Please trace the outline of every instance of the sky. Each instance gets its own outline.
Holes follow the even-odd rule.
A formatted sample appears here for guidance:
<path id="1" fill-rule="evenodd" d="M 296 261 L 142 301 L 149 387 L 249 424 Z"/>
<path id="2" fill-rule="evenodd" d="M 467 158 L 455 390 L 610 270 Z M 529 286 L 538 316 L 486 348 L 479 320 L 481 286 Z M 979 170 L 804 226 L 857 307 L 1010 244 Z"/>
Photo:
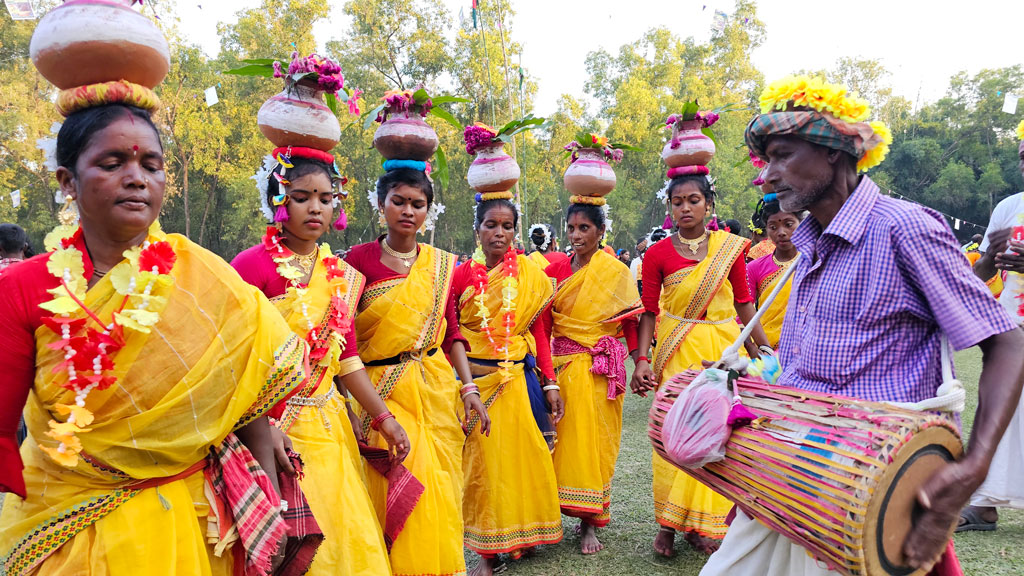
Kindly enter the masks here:
<path id="1" fill-rule="evenodd" d="M 943 0 L 860 0 L 856 2 L 795 2 L 791 0 L 759 0 L 757 10 L 766 27 L 766 42 L 754 52 L 752 60 L 769 81 L 797 70 L 831 69 L 841 57 L 879 59 L 891 73 L 889 80 L 896 93 L 919 105 L 943 96 L 951 76 L 961 70 L 973 74 L 982 69 L 1024 64 L 1024 3 L 1019 0 L 974 0 L 968 3 Z M 666 25 L 678 36 L 704 42 L 710 37 L 714 11 L 719 9 L 735 19 L 733 2 L 706 0 L 511 0 L 516 13 L 512 22 L 513 38 L 523 45 L 522 65 L 539 86 L 535 114 L 551 114 L 561 93 L 584 97 L 586 52 L 601 48 L 615 54 L 621 45 L 636 41 L 650 28 Z M 219 50 L 216 22 L 234 22 L 237 10 L 259 5 L 258 0 L 185 0 L 178 5 L 182 32 L 212 56 Z M 313 29 L 321 43 L 343 34 L 348 25 L 340 9 L 344 0 L 333 0 L 333 16 Z M 471 0 L 444 0 L 455 26 L 461 10 L 469 16 Z M 1024 115 L 1024 105 L 1017 112 Z"/>

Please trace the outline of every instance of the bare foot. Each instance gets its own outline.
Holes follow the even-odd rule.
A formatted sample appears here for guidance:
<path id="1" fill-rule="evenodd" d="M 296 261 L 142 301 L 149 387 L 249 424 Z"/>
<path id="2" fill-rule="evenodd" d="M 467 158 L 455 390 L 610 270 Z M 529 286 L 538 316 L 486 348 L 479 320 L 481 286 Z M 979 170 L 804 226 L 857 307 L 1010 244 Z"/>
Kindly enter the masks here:
<path id="1" fill-rule="evenodd" d="M 653 547 L 656 553 L 664 557 L 669 558 L 674 557 L 674 541 L 676 533 L 672 528 L 665 527 L 661 527 L 654 541 Z"/>
<path id="2" fill-rule="evenodd" d="M 721 542 L 712 538 L 705 537 L 696 532 L 688 531 L 685 535 L 686 541 L 697 550 L 705 554 L 710 555 L 717 551 Z"/>
<path id="3" fill-rule="evenodd" d="M 591 555 L 596 553 L 603 549 L 603 545 L 596 536 L 596 528 L 593 526 L 581 521 L 579 527 L 579 532 L 581 536 L 581 550 L 584 555 Z"/>
<path id="4" fill-rule="evenodd" d="M 497 557 L 492 558 L 480 557 L 480 559 L 476 566 L 468 573 L 468 576 L 492 576 L 494 572 L 494 568 L 497 562 Z"/>

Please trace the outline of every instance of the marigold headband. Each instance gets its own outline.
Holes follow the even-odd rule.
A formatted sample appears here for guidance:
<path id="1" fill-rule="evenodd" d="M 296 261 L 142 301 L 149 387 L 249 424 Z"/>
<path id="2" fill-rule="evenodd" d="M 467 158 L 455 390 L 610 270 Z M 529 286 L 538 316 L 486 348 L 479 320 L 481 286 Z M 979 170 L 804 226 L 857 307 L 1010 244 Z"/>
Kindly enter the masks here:
<path id="1" fill-rule="evenodd" d="M 752 153 L 764 160 L 767 137 L 774 135 L 791 134 L 815 144 L 847 152 L 858 159 L 857 170 L 863 172 L 881 163 L 888 152 L 893 137 L 887 126 L 879 121 L 865 122 L 871 110 L 865 100 L 848 94 L 845 87 L 828 83 L 819 77 L 786 77 L 769 85 L 762 93 L 760 99 L 761 114 L 755 117 L 747 127 L 745 140 Z"/>
<path id="2" fill-rule="evenodd" d="M 154 91 L 141 85 L 121 80 L 87 85 L 61 91 L 58 96 L 56 104 L 58 112 L 65 117 L 87 108 L 117 103 L 133 106 L 152 112 L 156 111 L 161 105 L 161 101 Z"/>

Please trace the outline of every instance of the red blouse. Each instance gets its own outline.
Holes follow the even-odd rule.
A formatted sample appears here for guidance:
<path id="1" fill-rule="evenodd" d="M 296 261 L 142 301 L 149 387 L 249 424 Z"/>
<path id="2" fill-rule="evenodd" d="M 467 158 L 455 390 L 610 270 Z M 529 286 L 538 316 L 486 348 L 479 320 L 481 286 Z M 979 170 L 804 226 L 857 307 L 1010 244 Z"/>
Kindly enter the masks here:
<path id="1" fill-rule="evenodd" d="M 240 253 L 231 261 L 231 265 L 245 281 L 261 290 L 268 299 L 285 294 L 288 285 L 286 280 L 277 273 L 277 265 L 273 260 L 270 254 L 261 243 Z M 339 358 L 344 359 L 358 356 L 356 334 L 353 321 L 344 337 L 346 344 Z"/>
<path id="2" fill-rule="evenodd" d="M 36 256 L 8 269 L 0 278 L 0 361 L 4 374 L 0 388 L 0 492 L 12 492 L 25 499 L 25 486 L 22 474 L 23 467 L 16 436 L 23 409 L 35 379 L 35 332 L 42 324 L 42 318 L 50 314 L 38 306 L 53 298 L 46 290 L 58 287 L 60 281 L 48 272 L 46 266 L 49 257 L 48 253 Z M 82 252 L 85 265 L 85 277 L 92 277 L 93 267 L 83 240 L 79 239 L 75 246 Z"/>
<path id="3" fill-rule="evenodd" d="M 666 277 L 679 270 L 697 265 L 700 261 L 688 259 L 679 254 L 673 244 L 670 236 L 651 246 L 644 255 L 642 270 L 642 299 L 645 311 L 656 315 L 660 313 L 659 301 L 663 282 Z M 731 267 L 728 278 L 734 292 L 734 301 L 737 305 L 754 301 L 748 286 L 745 259 L 739 256 Z"/>
<path id="4" fill-rule="evenodd" d="M 560 263 L 569 262 L 570 260 L 569 256 L 562 252 L 554 250 L 547 252 L 542 255 L 551 263 Z"/>
<path id="5" fill-rule="evenodd" d="M 377 281 L 400 277 L 405 278 L 407 274 L 398 273 L 380 261 L 382 252 L 379 241 L 365 243 L 352 247 L 346 256 L 344 260 L 365 276 L 367 281 L 367 286 Z M 454 281 L 452 287 L 449 291 L 448 300 L 445 310 L 446 330 L 442 348 L 445 354 L 450 354 L 451 345 L 457 341 L 462 341 L 468 352 L 470 348 L 468 343 L 459 330 L 457 311 L 457 294 L 454 289 Z M 463 267 L 459 266 L 456 270 Z"/>
<path id="6" fill-rule="evenodd" d="M 636 316 L 631 316 L 621 321 L 622 330 L 626 341 L 627 349 L 631 352 L 637 349 L 638 335 L 638 321 Z M 563 261 L 559 261 L 551 264 L 545 270 L 548 276 L 555 279 L 558 284 L 568 279 L 573 273 L 571 263 L 571 259 L 567 258 Z M 550 306 L 542 315 L 540 320 L 543 322 L 545 331 L 549 339 L 552 332 L 553 322 L 553 317 Z"/>
<path id="7" fill-rule="evenodd" d="M 535 339 L 537 348 L 536 355 L 537 364 L 544 376 L 555 381 L 556 377 L 550 352 L 550 337 L 544 329 L 542 318 L 547 313 L 546 309 L 529 328 Z M 460 295 L 472 286 L 472 266 L 458 266 L 453 276 L 452 289 L 455 294 Z"/>

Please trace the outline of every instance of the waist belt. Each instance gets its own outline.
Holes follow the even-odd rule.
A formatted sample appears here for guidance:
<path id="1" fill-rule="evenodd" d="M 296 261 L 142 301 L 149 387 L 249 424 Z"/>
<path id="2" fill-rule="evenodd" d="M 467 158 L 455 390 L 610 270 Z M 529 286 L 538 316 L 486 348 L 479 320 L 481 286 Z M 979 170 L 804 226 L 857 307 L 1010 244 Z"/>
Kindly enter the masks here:
<path id="1" fill-rule="evenodd" d="M 735 318 L 728 318 L 717 321 L 713 321 L 685 318 L 665 312 L 665 316 L 672 319 L 685 323 L 700 325 L 721 325 L 735 322 Z"/>
<path id="2" fill-rule="evenodd" d="M 363 361 L 364 366 L 374 367 L 395 365 L 411 361 L 421 361 L 425 355 L 427 357 L 433 356 L 438 350 L 437 346 L 425 352 L 422 350 L 410 352 L 403 352 L 397 355 L 387 358 L 371 361 Z"/>
<path id="3" fill-rule="evenodd" d="M 332 385 L 328 392 L 324 394 L 307 397 L 294 397 L 287 400 L 285 405 L 299 407 L 300 411 L 302 407 L 311 407 L 317 410 L 322 420 L 322 422 L 326 430 L 331 431 L 331 426 L 330 421 L 324 412 L 324 408 L 337 393 L 337 389 Z"/>

